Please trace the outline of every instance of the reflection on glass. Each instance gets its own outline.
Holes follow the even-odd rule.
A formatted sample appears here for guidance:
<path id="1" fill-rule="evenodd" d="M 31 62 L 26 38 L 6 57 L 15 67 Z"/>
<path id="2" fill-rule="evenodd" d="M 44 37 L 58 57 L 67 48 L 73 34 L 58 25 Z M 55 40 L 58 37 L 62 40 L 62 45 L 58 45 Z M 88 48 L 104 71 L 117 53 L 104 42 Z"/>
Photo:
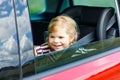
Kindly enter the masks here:
<path id="1" fill-rule="evenodd" d="M 0 3 L 0 18 L 2 18 L 10 16 L 13 9 L 12 2 L 12 0 L 1 0 Z"/>
<path id="2" fill-rule="evenodd" d="M 21 64 L 23 66 L 22 70 L 23 68 L 23 74 L 25 71 L 25 74 L 27 70 L 25 68 L 27 67 L 28 70 L 29 68 L 28 72 L 33 69 L 34 72 L 34 64 L 33 66 L 29 66 L 31 65 L 31 61 L 34 59 L 33 48 L 33 43 L 32 38 L 31 27 L 30 22 L 28 8 L 27 3 L 26 1 L 28 0 L 14 0 L 15 4 L 16 14 L 17 25 L 19 40 L 20 46 L 20 50 Z M 30 74 L 32 73 L 28 73 L 26 74 Z M 24 77 L 24 74 L 23 75 Z"/>
<path id="3" fill-rule="evenodd" d="M 13 79 L 19 78 L 19 59 L 18 52 L 19 54 L 18 49 L 18 42 L 16 30 L 15 19 L 14 9 L 13 5 L 13 1 L 11 0 L 0 0 L 0 80 L 9 79 L 11 79 L 15 78 Z M 4 71 L 4 75 L 3 73 Z"/>

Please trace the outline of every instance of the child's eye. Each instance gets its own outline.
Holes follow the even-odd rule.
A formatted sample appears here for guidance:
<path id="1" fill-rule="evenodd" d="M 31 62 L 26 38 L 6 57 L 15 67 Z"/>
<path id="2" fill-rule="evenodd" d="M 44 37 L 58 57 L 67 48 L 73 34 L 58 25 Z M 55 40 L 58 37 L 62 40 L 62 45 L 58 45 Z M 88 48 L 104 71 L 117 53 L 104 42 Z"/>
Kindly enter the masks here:
<path id="1" fill-rule="evenodd" d="M 50 38 L 54 38 L 54 36 L 50 36 Z"/>
<path id="2" fill-rule="evenodd" d="M 59 38 L 61 39 L 65 37 L 60 36 Z"/>

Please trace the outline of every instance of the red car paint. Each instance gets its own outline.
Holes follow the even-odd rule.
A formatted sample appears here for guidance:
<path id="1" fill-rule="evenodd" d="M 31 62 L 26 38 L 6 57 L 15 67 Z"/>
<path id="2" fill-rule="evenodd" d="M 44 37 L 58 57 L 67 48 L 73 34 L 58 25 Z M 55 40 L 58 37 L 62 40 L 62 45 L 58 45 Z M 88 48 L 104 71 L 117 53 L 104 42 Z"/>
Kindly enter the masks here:
<path id="1" fill-rule="evenodd" d="M 93 61 L 89 62 L 85 64 L 83 64 L 79 66 L 74 67 L 70 69 L 57 73 L 53 75 L 48 76 L 41 79 L 39 80 L 120 80 L 120 59 L 119 55 L 120 57 L 120 52 L 116 52 L 116 53 L 109 55 Z"/>

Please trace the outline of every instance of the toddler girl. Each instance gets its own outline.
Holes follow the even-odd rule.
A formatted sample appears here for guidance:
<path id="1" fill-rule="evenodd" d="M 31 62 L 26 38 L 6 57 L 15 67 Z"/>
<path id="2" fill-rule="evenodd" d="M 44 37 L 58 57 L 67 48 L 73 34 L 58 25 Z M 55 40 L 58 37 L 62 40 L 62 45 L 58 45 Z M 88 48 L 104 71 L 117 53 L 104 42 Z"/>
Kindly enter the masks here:
<path id="1" fill-rule="evenodd" d="M 39 46 L 37 46 L 33 49 L 35 49 L 35 55 L 39 56 L 40 55 L 44 55 L 42 54 L 48 53 L 53 51 L 57 51 L 62 50 L 66 48 L 68 48 L 75 43 L 78 37 L 77 26 L 76 22 L 71 18 L 69 16 L 61 15 L 59 16 L 58 16 L 52 19 L 49 24 L 48 29 L 48 38 L 46 42 L 46 43 L 43 44 Z"/>

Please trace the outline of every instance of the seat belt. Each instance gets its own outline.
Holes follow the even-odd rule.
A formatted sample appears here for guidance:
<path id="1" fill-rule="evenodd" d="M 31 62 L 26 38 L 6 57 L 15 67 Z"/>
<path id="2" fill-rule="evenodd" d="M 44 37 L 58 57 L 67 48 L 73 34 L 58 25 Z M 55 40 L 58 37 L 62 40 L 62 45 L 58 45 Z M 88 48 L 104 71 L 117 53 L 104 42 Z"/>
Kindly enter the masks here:
<path id="1" fill-rule="evenodd" d="M 92 32 L 88 34 L 84 37 L 78 40 L 73 46 L 80 46 L 81 44 L 81 46 L 89 43 L 93 41 L 94 39 L 95 41 L 95 32 Z M 109 21 L 107 26 L 106 31 L 110 29 L 114 24 L 116 22 L 115 15 L 113 15 Z"/>
<path id="2" fill-rule="evenodd" d="M 82 45 L 80 46 L 87 44 L 91 42 L 95 39 L 94 36 L 95 35 L 94 32 L 92 32 L 88 34 L 84 37 L 80 39 L 73 45 L 71 46 L 79 46 Z"/>
<path id="3" fill-rule="evenodd" d="M 116 21 L 116 18 L 114 14 L 109 21 L 107 26 L 106 31 L 112 27 Z"/>

